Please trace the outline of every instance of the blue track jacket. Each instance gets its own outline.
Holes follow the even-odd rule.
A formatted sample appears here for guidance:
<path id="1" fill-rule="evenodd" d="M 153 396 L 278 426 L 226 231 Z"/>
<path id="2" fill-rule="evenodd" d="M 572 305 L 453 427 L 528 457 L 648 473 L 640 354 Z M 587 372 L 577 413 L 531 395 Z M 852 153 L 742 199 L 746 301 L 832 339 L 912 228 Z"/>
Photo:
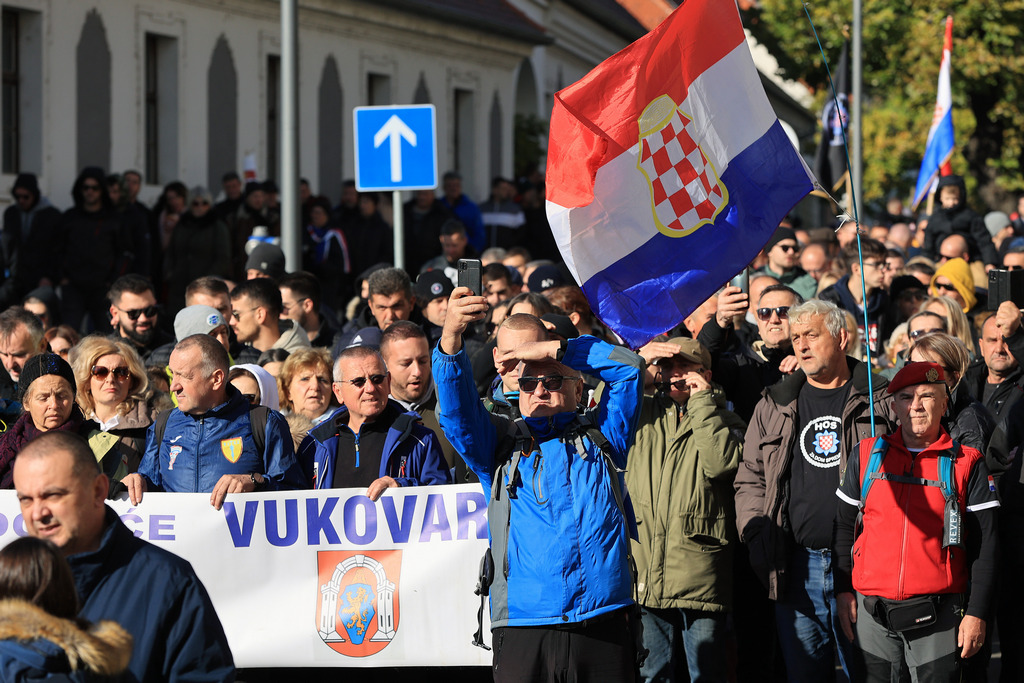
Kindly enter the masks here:
<path id="1" fill-rule="evenodd" d="M 433 485 L 451 483 L 451 475 L 434 432 L 423 425 L 418 414 L 412 411 L 406 411 L 393 399 L 388 400 L 401 413 L 405 413 L 415 418 L 416 422 L 405 439 L 400 441 L 401 433 L 393 428 L 388 430 L 380 463 L 379 477 L 390 476 L 401 486 Z M 305 471 L 311 474 L 313 489 L 332 488 L 339 430 L 349 428 L 342 418 L 347 410 L 343 405 L 332 416 L 310 432 L 299 448 L 299 458 Z"/>
<path id="2" fill-rule="evenodd" d="M 519 478 L 511 504 L 507 559 L 499 557 L 500 550 L 494 547 L 495 585 L 500 584 L 503 566 L 507 564 L 507 591 L 491 589 L 491 627 L 547 625 L 579 622 L 632 604 L 632 578 L 628 567 L 627 529 L 613 494 L 608 466 L 589 438 L 584 439 L 588 457 L 581 457 L 575 444 L 559 440 L 566 428 L 575 421 L 575 413 L 567 412 L 548 418 L 524 418 L 534 438 L 534 449 L 518 463 Z M 477 393 L 469 361 L 464 350 L 450 356 L 437 348 L 433 352 L 433 371 L 438 393 L 438 419 L 446 436 L 481 481 L 486 496 L 490 499 L 493 476 L 510 453 L 496 453 L 501 437 L 512 427 L 509 418 L 488 414 Z M 627 454 L 634 438 L 642 394 L 642 359 L 636 354 L 588 335 L 570 340 L 561 363 L 602 380 L 608 385 L 601 404 L 587 413 L 615 450 L 611 455 L 619 469 L 625 469 Z"/>
<path id="3" fill-rule="evenodd" d="M 295 457 L 292 439 L 285 419 L 276 411 L 269 411 L 265 432 L 265 447 L 262 455 L 258 453 L 252 437 L 249 415 L 251 406 L 234 387 L 228 386 L 228 401 L 201 415 L 185 414 L 175 407 L 168 419 L 161 444 L 154 443 L 154 425 L 148 429 L 146 451 L 140 464 L 139 473 L 146 479 L 148 490 L 171 492 L 211 492 L 222 475 L 258 473 L 266 477 L 266 490 L 298 489 L 307 488 Z"/>

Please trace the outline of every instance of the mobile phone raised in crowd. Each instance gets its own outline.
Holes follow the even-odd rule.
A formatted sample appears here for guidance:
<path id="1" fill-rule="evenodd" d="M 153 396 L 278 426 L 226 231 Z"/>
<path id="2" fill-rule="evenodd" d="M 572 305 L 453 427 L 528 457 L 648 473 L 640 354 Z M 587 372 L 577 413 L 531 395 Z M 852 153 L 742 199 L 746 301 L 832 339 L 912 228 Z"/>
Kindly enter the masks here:
<path id="1" fill-rule="evenodd" d="M 730 280 L 730 286 L 738 287 L 745 293 L 749 293 L 749 267 L 746 267 Z"/>
<path id="2" fill-rule="evenodd" d="M 459 287 L 468 287 L 474 295 L 480 296 L 482 292 L 482 283 L 481 279 L 482 265 L 480 259 L 460 259 L 458 262 L 458 275 L 457 279 Z"/>

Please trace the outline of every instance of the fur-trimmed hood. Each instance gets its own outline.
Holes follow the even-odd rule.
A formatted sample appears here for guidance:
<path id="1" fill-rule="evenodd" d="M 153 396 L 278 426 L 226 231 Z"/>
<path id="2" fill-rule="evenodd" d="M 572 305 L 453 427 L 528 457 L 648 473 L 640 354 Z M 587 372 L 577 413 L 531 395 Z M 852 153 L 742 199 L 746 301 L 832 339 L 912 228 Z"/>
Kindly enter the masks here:
<path id="1" fill-rule="evenodd" d="M 47 669 L 61 660 L 53 655 L 64 654 L 71 670 L 85 669 L 92 673 L 108 676 L 120 674 L 127 669 L 132 653 L 132 636 L 114 621 L 101 621 L 93 624 L 56 617 L 25 601 L 9 599 L 0 602 L 0 660 L 4 660 L 2 668 L 6 671 L 12 658 L 21 661 L 26 667 Z M 21 653 L 15 648 L 23 646 Z"/>

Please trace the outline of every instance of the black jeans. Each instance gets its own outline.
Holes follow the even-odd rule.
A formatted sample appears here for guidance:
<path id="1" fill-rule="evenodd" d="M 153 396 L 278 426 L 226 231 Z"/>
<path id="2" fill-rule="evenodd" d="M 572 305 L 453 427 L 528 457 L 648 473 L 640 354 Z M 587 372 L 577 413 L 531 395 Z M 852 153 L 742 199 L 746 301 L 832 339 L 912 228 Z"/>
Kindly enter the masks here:
<path id="1" fill-rule="evenodd" d="M 628 624 L 625 610 L 617 610 L 587 621 L 563 626 L 507 627 L 496 628 L 493 632 L 493 662 L 492 669 L 495 683 L 518 683 L 523 681 L 557 683 L 588 683 L 595 682 L 622 683 L 636 680 L 637 674 L 633 636 Z"/>

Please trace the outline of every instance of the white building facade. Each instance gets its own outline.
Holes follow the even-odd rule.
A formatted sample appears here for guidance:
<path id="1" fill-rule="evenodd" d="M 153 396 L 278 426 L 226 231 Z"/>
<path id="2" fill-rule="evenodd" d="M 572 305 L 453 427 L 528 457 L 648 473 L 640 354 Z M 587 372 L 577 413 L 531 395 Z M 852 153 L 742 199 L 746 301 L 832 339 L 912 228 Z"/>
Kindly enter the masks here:
<path id="1" fill-rule="evenodd" d="M 138 169 L 145 177 L 144 199 L 153 200 L 164 184 L 177 180 L 219 191 L 222 173 L 241 170 L 245 154 L 256 154 L 259 178 L 277 178 L 280 136 L 280 4 L 275 0 L 17 0 L 2 3 L 3 129 L 0 138 L 0 200 L 9 202 L 9 190 L 18 172 L 37 173 L 42 191 L 59 207 L 69 206 L 71 184 L 83 166 L 99 166 L 110 172 Z M 299 7 L 299 77 L 300 169 L 315 191 L 337 200 L 341 180 L 353 177 L 352 108 L 363 105 L 432 103 L 437 107 L 439 170 L 458 169 L 470 197 L 485 198 L 492 175 L 513 175 L 514 117 L 517 113 L 548 120 L 553 94 L 644 32 L 613 0 L 476 0 L 301 0 Z"/>

